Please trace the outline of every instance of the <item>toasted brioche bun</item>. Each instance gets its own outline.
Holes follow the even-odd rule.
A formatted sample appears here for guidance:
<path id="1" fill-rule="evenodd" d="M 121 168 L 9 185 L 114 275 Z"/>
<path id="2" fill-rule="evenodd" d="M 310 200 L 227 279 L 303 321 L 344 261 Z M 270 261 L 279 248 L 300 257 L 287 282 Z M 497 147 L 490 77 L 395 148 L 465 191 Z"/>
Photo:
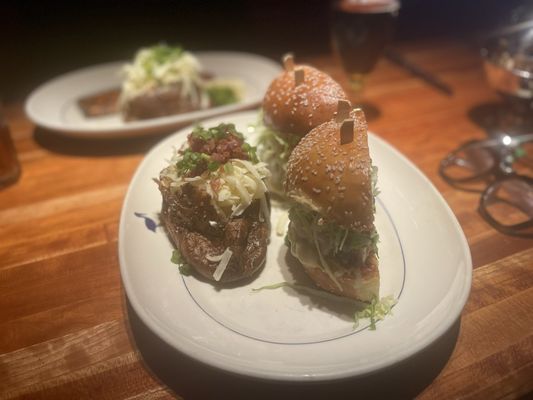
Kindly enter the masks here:
<path id="1" fill-rule="evenodd" d="M 349 114 L 354 120 L 354 136 L 352 141 L 341 145 L 340 129 L 341 123 L 331 120 L 318 126 L 306 135 L 302 139 L 292 152 L 287 165 L 287 177 L 285 183 L 286 192 L 288 197 L 297 202 L 305 204 L 322 215 L 325 219 L 333 221 L 346 228 L 363 232 L 371 232 L 374 228 L 373 201 L 371 175 L 372 168 L 367 139 L 367 127 L 364 115 L 361 111 L 353 111 Z"/>
<path id="2" fill-rule="evenodd" d="M 264 123 L 283 134 L 293 134 L 301 137 L 308 133 L 311 129 L 322 123 L 331 119 L 335 114 L 337 107 L 338 99 L 348 99 L 341 86 L 327 74 L 309 66 L 301 65 L 290 71 L 285 71 L 272 81 L 266 93 L 263 101 Z M 303 82 L 296 85 L 294 70 L 302 69 L 304 76 Z"/>
<path id="3" fill-rule="evenodd" d="M 296 229 L 291 223 L 288 234 L 292 255 L 297 258 L 307 274 L 314 282 L 317 286 L 331 293 L 361 301 L 368 302 L 375 298 L 379 298 L 379 291 L 380 279 L 378 267 L 378 260 L 376 255 L 372 253 L 367 258 L 365 264 L 355 267 L 342 267 L 330 260 L 329 264 L 335 277 L 336 282 L 325 272 L 321 265 L 318 253 L 314 246 L 299 236 Z"/>

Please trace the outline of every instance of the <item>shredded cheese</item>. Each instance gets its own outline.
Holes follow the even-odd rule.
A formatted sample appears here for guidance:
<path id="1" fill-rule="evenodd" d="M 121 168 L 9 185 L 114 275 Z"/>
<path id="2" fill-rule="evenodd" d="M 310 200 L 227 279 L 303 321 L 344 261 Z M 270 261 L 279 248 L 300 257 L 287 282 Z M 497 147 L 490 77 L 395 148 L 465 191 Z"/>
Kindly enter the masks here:
<path id="1" fill-rule="evenodd" d="M 157 48 L 141 48 L 135 56 L 133 63 L 125 65 L 123 69 L 124 78 L 122 88 L 122 95 L 124 99 L 132 98 L 158 87 L 163 87 L 178 83 L 181 83 L 181 95 L 197 101 L 199 96 L 205 97 L 200 99 L 203 106 L 207 106 L 208 101 L 207 96 L 199 93 L 197 89 L 202 83 L 202 79 L 200 75 L 201 67 L 200 63 L 196 57 L 190 52 L 184 51 L 169 58 L 164 62 L 157 61 Z"/>
<path id="2" fill-rule="evenodd" d="M 287 211 L 283 211 L 278 218 L 276 226 L 276 234 L 279 236 L 283 236 L 285 233 L 288 220 L 288 213 Z"/>
<path id="3" fill-rule="evenodd" d="M 232 252 L 229 248 L 229 247 L 225 249 L 225 250 L 220 256 L 220 261 L 218 265 L 213 274 L 213 279 L 214 277 L 215 281 L 219 281 L 220 280 L 228 265 L 233 253 Z"/>
<path id="4" fill-rule="evenodd" d="M 329 265 L 326 261 L 321 251 L 319 243 L 317 239 L 316 233 L 313 229 L 313 236 L 315 247 L 316 247 L 320 262 L 321 266 L 322 266 L 323 270 L 337 286 L 342 293 L 343 289 L 341 285 L 333 273 Z"/>
<path id="5" fill-rule="evenodd" d="M 225 219 L 241 215 L 254 200 L 260 200 L 260 213 L 269 221 L 268 205 L 265 197 L 268 190 L 265 181 L 270 175 L 265 163 L 254 164 L 245 160 L 233 159 L 229 160 L 231 168 L 220 167 L 217 171 L 205 171 L 202 175 L 191 178 L 179 177 L 175 166 L 180 158 L 180 154 L 176 152 L 170 161 L 170 165 L 161 172 L 161 178 L 168 177 L 170 187 L 176 189 L 186 183 L 190 183 L 204 189 L 211 196 L 211 202 L 217 213 Z M 213 181 L 218 183 L 212 186 Z"/>
<path id="6" fill-rule="evenodd" d="M 206 255 L 206 259 L 213 262 L 217 262 L 221 260 L 223 252 L 219 255 Z"/>

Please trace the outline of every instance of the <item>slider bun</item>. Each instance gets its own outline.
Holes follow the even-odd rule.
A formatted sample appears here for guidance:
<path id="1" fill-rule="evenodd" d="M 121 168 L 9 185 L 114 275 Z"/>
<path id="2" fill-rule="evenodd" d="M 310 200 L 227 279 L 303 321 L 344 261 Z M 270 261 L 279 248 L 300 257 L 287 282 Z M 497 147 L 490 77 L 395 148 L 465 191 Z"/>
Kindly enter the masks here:
<path id="1" fill-rule="evenodd" d="M 304 75 L 304 82 L 296 86 L 294 71 L 285 71 L 272 81 L 266 93 L 263 101 L 264 123 L 283 134 L 294 134 L 298 136 L 303 136 L 316 126 L 333 118 L 337 109 L 338 99 L 348 99 L 341 86 L 327 74 L 309 66 L 296 66 L 294 70 L 303 69 Z"/>
<path id="2" fill-rule="evenodd" d="M 374 202 L 372 193 L 371 172 L 371 159 L 369 155 L 367 132 L 367 127 L 364 115 L 361 110 L 353 110 L 350 114 L 350 118 L 354 119 L 354 136 L 353 141 L 340 145 L 340 131 L 341 123 L 331 120 L 311 130 L 299 143 L 292 152 L 287 165 L 287 175 L 285 186 L 287 196 L 295 201 L 306 205 L 319 213 L 327 220 L 334 221 L 341 226 L 350 229 L 365 232 L 371 232 L 374 228 L 373 222 L 374 218 L 373 212 Z"/>

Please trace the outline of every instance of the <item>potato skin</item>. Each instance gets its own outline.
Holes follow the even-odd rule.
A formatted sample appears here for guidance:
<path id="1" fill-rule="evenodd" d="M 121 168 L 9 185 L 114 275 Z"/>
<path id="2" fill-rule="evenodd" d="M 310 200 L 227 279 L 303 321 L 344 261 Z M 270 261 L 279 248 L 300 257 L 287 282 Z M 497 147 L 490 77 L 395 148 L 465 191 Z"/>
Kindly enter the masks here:
<path id="1" fill-rule="evenodd" d="M 166 186 L 164 182 L 160 181 L 159 186 L 163 199 L 161 219 L 171 240 L 188 264 L 199 274 L 210 281 L 215 281 L 213 275 L 219 262 L 207 260 L 206 255 L 215 256 L 220 255 L 229 247 L 233 254 L 226 269 L 219 282 L 232 282 L 244 279 L 252 276 L 264 265 L 270 233 L 268 221 L 259 219 L 260 205 L 258 200 L 254 201 L 241 216 L 232 218 L 223 222 L 210 202 L 209 195 L 191 184 L 185 184 L 174 193 Z M 208 221 L 217 221 L 216 225 L 212 226 Z"/>

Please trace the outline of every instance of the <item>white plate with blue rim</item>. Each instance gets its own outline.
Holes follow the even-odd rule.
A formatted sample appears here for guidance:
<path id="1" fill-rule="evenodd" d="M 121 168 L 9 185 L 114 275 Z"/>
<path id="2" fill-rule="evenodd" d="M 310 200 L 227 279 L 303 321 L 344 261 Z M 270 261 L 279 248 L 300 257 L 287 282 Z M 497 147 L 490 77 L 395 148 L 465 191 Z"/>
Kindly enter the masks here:
<path id="1" fill-rule="evenodd" d="M 427 178 L 399 152 L 374 134 L 369 134 L 369 146 L 373 162 L 379 169 L 376 225 L 380 238 L 379 246 L 380 296 L 393 296 L 397 301 L 390 315 L 377 322 L 373 331 L 368 320 L 360 320 L 358 325 L 354 324 L 352 305 L 318 297 L 312 293 L 287 287 L 270 290 L 252 290 L 281 282 L 300 282 L 302 275 L 300 268 L 289 260 L 284 240 L 283 214 L 286 210 L 274 203 L 271 217 L 273 228 L 265 266 L 254 279 L 239 286 L 221 289 L 194 277 L 181 275 L 176 265 L 171 262 L 173 247 L 157 219 L 161 204 L 161 196 L 153 180 L 166 165 L 174 150 L 186 140 L 189 128 L 167 137 L 148 153 L 132 179 L 122 210 L 119 235 L 119 255 L 122 279 L 128 297 L 135 311 L 147 326 L 172 347 L 199 361 L 220 369 L 247 376 L 280 381 L 324 381 L 366 374 L 392 365 L 420 352 L 448 330 L 460 315 L 470 291 L 472 268 L 469 247 L 459 224 L 447 204 Z M 256 135 L 253 128 L 258 115 L 253 112 L 244 112 L 204 121 L 203 126 L 210 127 L 222 122 L 233 123 L 253 144 Z"/>
<path id="2" fill-rule="evenodd" d="M 29 118 L 37 125 L 70 136 L 92 138 L 127 137 L 170 131 L 178 127 L 218 115 L 230 113 L 259 105 L 269 84 L 282 71 L 279 64 L 267 58 L 254 54 L 235 52 L 210 51 L 194 53 L 205 70 L 221 79 L 229 79 L 241 81 L 244 87 L 243 97 L 238 103 L 150 119 L 133 121 L 124 121 L 119 113 L 97 117 L 86 117 L 78 105 L 79 99 L 121 86 L 121 71 L 126 61 L 108 63 L 89 67 L 63 75 L 43 84 L 32 92 L 26 101 L 25 110 Z"/>

